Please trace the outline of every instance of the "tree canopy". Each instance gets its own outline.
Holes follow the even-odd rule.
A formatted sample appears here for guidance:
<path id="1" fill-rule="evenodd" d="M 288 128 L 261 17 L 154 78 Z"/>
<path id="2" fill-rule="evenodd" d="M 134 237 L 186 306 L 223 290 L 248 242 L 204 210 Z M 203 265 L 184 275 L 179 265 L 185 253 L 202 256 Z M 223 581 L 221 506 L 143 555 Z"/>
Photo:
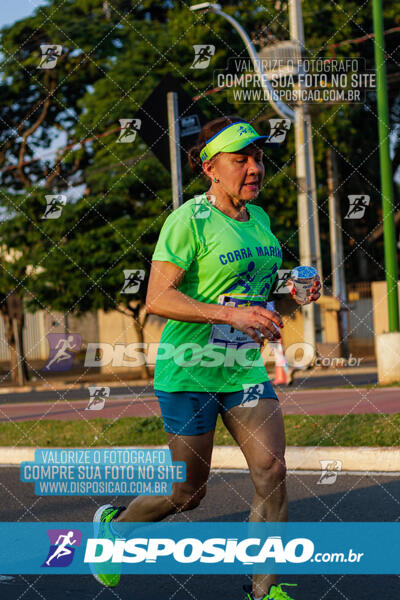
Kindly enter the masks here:
<path id="1" fill-rule="evenodd" d="M 22 251 L 11 265 L 2 258 L 0 291 L 5 299 L 11 288 L 22 294 L 29 291 L 31 309 L 48 306 L 55 310 L 84 312 L 98 308 L 137 311 L 135 300 L 144 301 L 145 285 L 135 297 L 121 293 L 124 269 L 144 269 L 147 275 L 159 231 L 172 206 L 170 175 L 138 135 L 133 143 L 117 143 L 121 118 L 131 118 L 167 72 L 175 76 L 198 105 L 209 120 L 232 113 L 252 121 L 261 133 L 269 132 L 268 120 L 276 115 L 265 102 L 235 102 L 227 89 L 216 90 L 215 72 L 226 68 L 229 57 L 247 57 L 243 42 L 228 22 L 216 15 L 191 13 L 186 2 L 162 2 L 149 0 L 133 4 L 127 0 L 50 0 L 30 17 L 4 28 L 1 33 L 2 70 L 0 88 L 2 115 L 0 122 L 0 205 L 2 209 L 1 236 L 5 249 Z M 328 210 L 326 176 L 326 150 L 333 146 L 339 161 L 339 194 L 344 208 L 349 194 L 371 194 L 371 206 L 362 222 L 343 221 L 347 280 L 365 279 L 362 261 L 366 256 L 369 278 L 384 279 L 382 242 L 370 247 L 361 242 L 381 218 L 376 106 L 376 92 L 369 92 L 364 104 L 311 105 L 324 274 L 330 273 Z M 368 68 L 373 69 L 373 40 L 354 41 L 372 32 L 371 6 L 350 2 L 341 4 L 304 0 L 303 7 L 307 57 L 363 57 Z M 294 136 L 291 131 L 284 145 L 267 155 L 265 184 L 257 201 L 270 215 L 274 231 L 284 250 L 284 268 L 298 264 L 297 213 Z M 231 5 L 222 1 L 223 10 L 239 19 L 259 48 L 289 38 L 286 2 L 240 0 Z M 398 50 L 399 32 L 386 35 L 394 173 L 400 163 L 399 123 Z M 194 44 L 213 44 L 216 50 L 208 69 L 192 69 Z M 42 219 L 48 194 L 65 194 L 68 200 L 59 219 Z M 39 69 L 42 44 L 60 45 L 62 49 L 54 69 Z M 184 200 L 207 189 L 202 177 L 194 177 L 184 165 Z M 388 1 L 384 5 L 386 30 L 400 24 L 395 1 Z"/>

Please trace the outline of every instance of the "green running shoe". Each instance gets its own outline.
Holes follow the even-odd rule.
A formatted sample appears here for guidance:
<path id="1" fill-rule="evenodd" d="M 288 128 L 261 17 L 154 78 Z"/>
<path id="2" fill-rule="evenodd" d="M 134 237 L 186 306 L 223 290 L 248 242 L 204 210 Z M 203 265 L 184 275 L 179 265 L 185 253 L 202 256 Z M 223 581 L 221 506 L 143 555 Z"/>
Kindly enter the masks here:
<path id="1" fill-rule="evenodd" d="M 111 539 L 113 543 L 117 536 L 115 536 L 111 529 L 110 524 L 112 520 L 118 517 L 120 513 L 124 511 L 126 507 L 115 507 L 109 504 L 107 504 L 100 507 L 96 512 L 93 518 L 94 528 L 94 537 L 105 538 Z M 102 566 L 95 563 L 90 563 L 90 567 L 93 575 L 98 582 L 107 587 L 114 587 L 119 583 L 121 575 L 118 573 L 101 574 L 96 571 Z"/>
<path id="2" fill-rule="evenodd" d="M 277 585 L 272 585 L 267 595 L 264 596 L 262 600 L 294 600 L 286 592 L 282 590 L 281 585 L 290 586 L 297 586 L 297 584 L 283 583 Z M 252 586 L 243 586 L 243 588 L 246 593 L 246 600 L 254 600 L 254 596 L 252 592 Z"/>

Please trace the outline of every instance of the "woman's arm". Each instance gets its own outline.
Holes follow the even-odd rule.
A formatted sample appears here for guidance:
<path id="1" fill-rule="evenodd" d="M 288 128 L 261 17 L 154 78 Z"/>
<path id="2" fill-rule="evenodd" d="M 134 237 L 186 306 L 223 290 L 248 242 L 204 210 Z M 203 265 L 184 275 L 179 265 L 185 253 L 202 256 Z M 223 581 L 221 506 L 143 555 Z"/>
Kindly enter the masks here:
<path id="1" fill-rule="evenodd" d="M 260 337 L 256 329 L 269 339 L 276 339 L 276 329 L 273 322 L 279 327 L 284 326 L 278 313 L 258 306 L 238 308 L 200 302 L 184 294 L 177 289 L 186 271 L 171 262 L 153 260 L 151 269 L 146 300 L 146 311 L 150 314 L 156 314 L 163 317 L 179 321 L 202 323 L 228 324 L 246 333 L 254 340 L 261 343 Z"/>
<path id="2" fill-rule="evenodd" d="M 150 274 L 146 300 L 146 311 L 150 314 L 156 314 L 163 317 L 180 321 L 203 323 L 227 323 L 228 316 L 230 307 L 215 304 L 211 304 L 200 302 L 181 292 L 177 289 L 185 273 L 185 270 L 170 262 L 164 261 L 153 261 Z"/>

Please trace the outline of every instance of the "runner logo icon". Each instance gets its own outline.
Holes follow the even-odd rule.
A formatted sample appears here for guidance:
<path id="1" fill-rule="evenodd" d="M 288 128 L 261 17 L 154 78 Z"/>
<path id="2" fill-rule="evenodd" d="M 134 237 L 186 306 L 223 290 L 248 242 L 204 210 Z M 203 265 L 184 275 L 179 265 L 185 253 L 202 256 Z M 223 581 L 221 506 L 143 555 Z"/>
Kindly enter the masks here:
<path id="1" fill-rule="evenodd" d="M 40 45 L 41 55 L 40 62 L 37 68 L 42 69 L 52 69 L 56 66 L 58 58 L 62 55 L 62 45 L 54 45 L 44 44 Z"/>
<path id="2" fill-rule="evenodd" d="M 82 340 L 80 334 L 71 334 L 49 333 L 47 337 L 50 347 L 49 358 L 42 370 L 45 371 L 68 371 L 72 366 L 74 357 L 73 352 L 79 351 L 81 346 Z"/>
<path id="3" fill-rule="evenodd" d="M 90 398 L 87 406 L 85 410 L 102 410 L 104 407 L 106 399 L 110 396 L 110 387 L 89 386 L 89 390 Z"/>
<path id="4" fill-rule="evenodd" d="M 320 478 L 317 482 L 317 484 L 331 485 L 335 483 L 337 479 L 338 473 L 342 467 L 342 460 L 320 460 L 321 468 L 321 474 Z"/>
<path id="5" fill-rule="evenodd" d="M 209 66 L 211 58 L 215 53 L 215 45 L 193 45 L 193 49 L 195 53 L 195 57 L 192 64 L 190 68 L 203 69 L 207 68 Z"/>
<path id="6" fill-rule="evenodd" d="M 288 132 L 290 128 L 291 122 L 289 119 L 280 119 L 275 118 L 269 119 L 270 127 L 270 135 L 268 140 L 269 142 L 280 143 L 284 141 Z"/>
<path id="7" fill-rule="evenodd" d="M 244 388 L 243 393 L 243 399 L 240 405 L 242 407 L 253 407 L 257 406 L 260 398 L 261 398 L 264 391 L 264 384 L 260 383 L 250 387 Z"/>
<path id="8" fill-rule="evenodd" d="M 141 284 L 145 278 L 145 270 L 137 269 L 131 270 L 133 269 L 124 269 L 123 272 L 125 281 L 120 293 L 123 294 L 134 294 L 138 292 L 140 288 Z"/>
<path id="9" fill-rule="evenodd" d="M 192 218 L 200 219 L 204 219 L 209 217 L 211 213 L 211 209 L 208 203 L 201 194 L 200 196 L 195 196 L 195 207 L 192 216 Z M 209 199 L 210 204 L 214 204 L 216 202 L 211 199 Z"/>
<path id="10" fill-rule="evenodd" d="M 360 219 L 364 216 L 366 208 L 370 203 L 370 196 L 366 195 L 348 195 L 349 203 L 349 208 L 347 213 L 344 218 L 347 219 Z"/>
<path id="11" fill-rule="evenodd" d="M 141 127 L 141 120 L 132 118 L 124 118 L 119 120 L 121 128 L 120 129 L 120 133 L 118 138 L 117 143 L 129 143 L 133 142 L 136 138 L 137 133 Z"/>
<path id="12" fill-rule="evenodd" d="M 71 564 L 75 553 L 75 548 L 80 546 L 82 538 L 82 534 L 80 530 L 52 529 L 47 531 L 50 542 L 50 547 L 46 559 L 42 565 L 42 567 L 66 567 Z"/>
<path id="13" fill-rule="evenodd" d="M 67 198 L 66 195 L 60 194 L 56 195 L 45 195 L 47 205 L 44 213 L 41 219 L 56 219 L 61 216 L 63 207 L 66 205 Z"/>
<path id="14" fill-rule="evenodd" d="M 289 269 L 279 269 L 277 272 L 277 277 L 275 281 L 275 285 L 274 294 L 280 294 L 289 293 L 290 291 L 289 287 L 287 283 L 290 278 L 291 270 Z"/>

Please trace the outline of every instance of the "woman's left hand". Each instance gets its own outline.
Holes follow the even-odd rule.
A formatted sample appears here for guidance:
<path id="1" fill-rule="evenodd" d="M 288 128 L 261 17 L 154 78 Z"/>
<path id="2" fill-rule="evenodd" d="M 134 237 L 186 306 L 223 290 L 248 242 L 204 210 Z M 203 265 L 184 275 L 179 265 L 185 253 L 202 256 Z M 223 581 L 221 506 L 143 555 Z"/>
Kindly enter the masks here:
<path id="1" fill-rule="evenodd" d="M 314 283 L 310 290 L 310 295 L 309 293 L 307 305 L 313 301 L 317 301 L 321 296 L 320 292 L 321 286 L 320 279 L 319 275 L 316 275 Z M 304 303 L 297 300 L 295 287 L 292 280 L 290 278 L 287 282 L 288 287 L 289 285 L 291 295 L 298 305 L 304 305 Z"/>
<path id="2" fill-rule="evenodd" d="M 310 291 L 309 299 L 311 303 L 311 301 L 315 301 L 319 299 L 321 295 L 320 291 L 321 287 L 320 278 L 318 275 L 316 275 L 314 284 L 313 285 Z"/>

